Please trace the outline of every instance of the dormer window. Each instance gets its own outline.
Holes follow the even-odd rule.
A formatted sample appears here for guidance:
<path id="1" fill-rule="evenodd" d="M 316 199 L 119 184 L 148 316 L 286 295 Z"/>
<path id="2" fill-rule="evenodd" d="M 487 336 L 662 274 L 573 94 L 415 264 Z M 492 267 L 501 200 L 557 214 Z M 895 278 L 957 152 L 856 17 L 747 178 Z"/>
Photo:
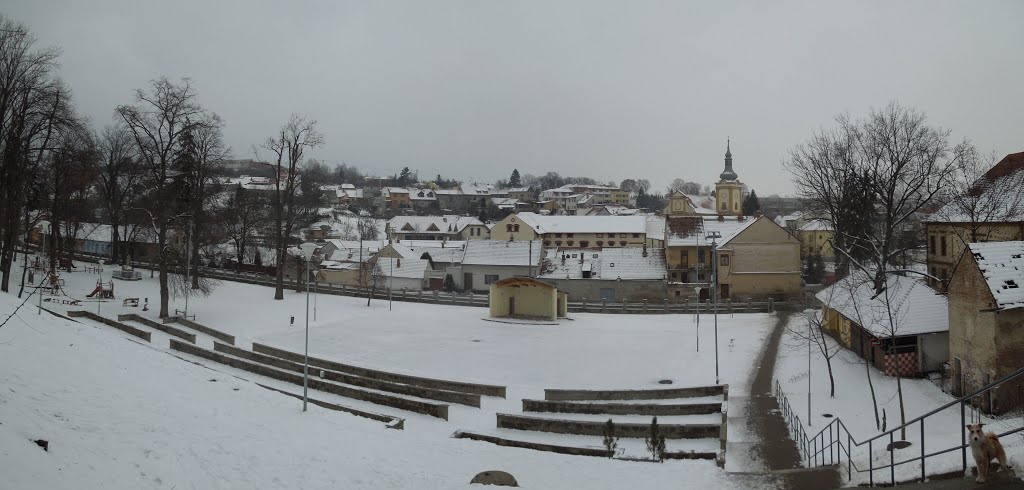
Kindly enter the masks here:
<path id="1" fill-rule="evenodd" d="M 1017 281 L 1010 279 L 1012 280 L 1006 280 L 1003 288 L 1006 289 L 1014 289 L 1019 288 L 1019 285 L 1015 282 Z"/>

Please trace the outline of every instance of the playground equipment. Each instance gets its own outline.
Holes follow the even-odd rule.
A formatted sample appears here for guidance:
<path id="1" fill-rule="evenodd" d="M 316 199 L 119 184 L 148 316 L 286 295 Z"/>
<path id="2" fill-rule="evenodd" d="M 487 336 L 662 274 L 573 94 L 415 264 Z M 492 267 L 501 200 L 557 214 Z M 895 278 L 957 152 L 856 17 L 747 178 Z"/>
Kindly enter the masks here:
<path id="1" fill-rule="evenodd" d="M 141 280 L 142 276 L 140 272 L 134 270 L 132 266 L 128 265 L 124 265 L 118 270 L 113 271 L 112 278 L 116 278 L 122 280 L 129 280 L 133 281 L 137 280 Z"/>
<path id="2" fill-rule="evenodd" d="M 58 269 L 65 270 L 69 272 L 73 272 L 73 269 L 77 268 L 70 257 L 60 257 L 58 264 Z"/>
<path id="3" fill-rule="evenodd" d="M 90 298 L 96 297 L 99 299 L 114 299 L 114 292 L 113 281 L 109 281 L 108 283 L 103 283 L 102 280 L 97 280 L 96 287 L 87 297 Z"/>
<path id="4" fill-rule="evenodd" d="M 138 307 L 139 305 L 139 298 L 125 298 L 123 301 L 123 306 L 128 307 Z"/>

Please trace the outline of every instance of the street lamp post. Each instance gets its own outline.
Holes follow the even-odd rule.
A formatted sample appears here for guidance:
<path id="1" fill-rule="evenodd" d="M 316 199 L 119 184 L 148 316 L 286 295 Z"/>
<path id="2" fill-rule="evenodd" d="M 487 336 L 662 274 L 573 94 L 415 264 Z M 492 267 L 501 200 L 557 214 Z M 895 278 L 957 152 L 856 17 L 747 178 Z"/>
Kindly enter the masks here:
<path id="1" fill-rule="evenodd" d="M 812 327 L 815 322 L 815 315 L 813 311 L 809 311 L 805 314 L 808 321 L 808 372 L 807 376 L 808 382 L 808 392 L 807 397 L 808 411 L 807 420 L 808 426 L 812 426 L 811 409 L 811 351 L 811 340 L 813 333 Z"/>
<path id="2" fill-rule="evenodd" d="M 715 362 L 715 368 L 716 384 L 720 384 L 719 365 L 717 318 L 718 310 L 718 288 L 717 239 L 721 238 L 721 233 L 717 231 L 711 231 L 704 237 L 711 240 L 712 262 L 712 292 L 713 300 L 714 322 Z"/>
<path id="3" fill-rule="evenodd" d="M 308 357 L 309 335 L 309 277 L 310 263 L 317 247 L 316 243 L 307 242 L 300 245 L 306 264 L 306 274 L 305 278 L 306 286 L 305 339 L 304 370 L 303 368 L 303 412 L 307 411 L 308 393 L 308 374 L 309 368 Z"/>
<path id="4" fill-rule="evenodd" d="M 699 285 L 694 288 L 695 291 L 696 301 L 696 351 L 699 352 L 699 332 L 700 310 L 700 292 L 702 288 Z"/>
<path id="5" fill-rule="evenodd" d="M 49 235 L 52 234 L 52 225 L 47 221 L 43 221 L 40 225 L 41 232 L 44 225 L 48 231 L 41 239 L 41 249 L 42 253 L 41 268 L 41 275 L 43 279 L 36 288 L 36 294 L 39 296 L 38 299 L 39 304 L 38 309 L 38 314 L 41 315 L 42 307 L 42 285 L 46 283 L 49 279 L 47 267 L 46 243 L 49 239 Z"/>

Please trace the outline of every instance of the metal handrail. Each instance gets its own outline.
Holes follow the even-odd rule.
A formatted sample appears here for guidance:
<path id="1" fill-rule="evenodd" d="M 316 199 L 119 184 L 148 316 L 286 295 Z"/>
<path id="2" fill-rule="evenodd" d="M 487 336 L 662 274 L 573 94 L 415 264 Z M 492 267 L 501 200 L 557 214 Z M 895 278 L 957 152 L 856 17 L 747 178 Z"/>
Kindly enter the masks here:
<path id="1" fill-rule="evenodd" d="M 853 439 L 851 432 L 842 420 L 837 417 L 814 435 L 808 438 L 800 420 L 793 412 L 780 382 L 776 380 L 776 397 L 782 400 L 783 411 L 798 442 L 798 446 L 803 449 L 807 467 L 814 467 L 826 463 L 826 450 L 829 464 L 841 463 L 843 452 L 847 457 L 848 478 L 852 477 L 853 470 L 859 473 L 868 472 L 870 485 L 874 485 L 874 471 L 890 469 L 890 482 L 895 484 L 895 467 L 917 461 L 921 461 L 921 480 L 926 479 L 925 459 L 961 449 L 963 470 L 967 469 L 966 449 L 969 445 L 966 440 L 966 434 L 961 433 L 961 445 L 925 454 L 925 443 L 924 420 L 941 411 L 959 404 L 961 411 L 961 423 L 965 422 L 965 406 L 978 396 L 992 390 L 1000 385 L 1024 375 L 1023 367 L 993 382 L 896 427 L 859 442 Z M 895 462 L 892 446 L 895 432 L 903 430 L 915 423 L 920 424 L 921 438 L 921 456 Z M 889 436 L 890 464 L 874 467 L 873 446 L 874 440 Z M 853 462 L 852 449 L 866 444 L 868 448 L 868 468 L 863 470 Z M 1024 431 L 1024 427 L 1006 431 L 997 435 L 1001 437 Z M 847 441 L 844 447 L 841 431 L 845 433 Z M 826 430 L 828 440 L 826 445 Z"/>

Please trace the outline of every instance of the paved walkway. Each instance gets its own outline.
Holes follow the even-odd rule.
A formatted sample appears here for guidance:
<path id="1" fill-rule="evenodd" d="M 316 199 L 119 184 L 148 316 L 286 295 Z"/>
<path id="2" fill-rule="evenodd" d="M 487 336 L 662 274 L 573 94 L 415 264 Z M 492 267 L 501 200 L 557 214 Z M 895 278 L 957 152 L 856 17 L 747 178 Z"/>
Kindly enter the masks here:
<path id="1" fill-rule="evenodd" d="M 838 487 L 841 482 L 838 472 L 832 468 L 802 469 L 800 453 L 796 444 L 792 439 L 773 392 L 775 362 L 790 312 L 779 312 L 776 324 L 763 350 L 750 390 L 750 395 L 746 400 L 730 396 L 730 408 L 728 425 L 727 472 L 732 467 L 737 472 L 771 474 L 780 487 L 799 489 L 808 488 L 825 489 Z"/>

